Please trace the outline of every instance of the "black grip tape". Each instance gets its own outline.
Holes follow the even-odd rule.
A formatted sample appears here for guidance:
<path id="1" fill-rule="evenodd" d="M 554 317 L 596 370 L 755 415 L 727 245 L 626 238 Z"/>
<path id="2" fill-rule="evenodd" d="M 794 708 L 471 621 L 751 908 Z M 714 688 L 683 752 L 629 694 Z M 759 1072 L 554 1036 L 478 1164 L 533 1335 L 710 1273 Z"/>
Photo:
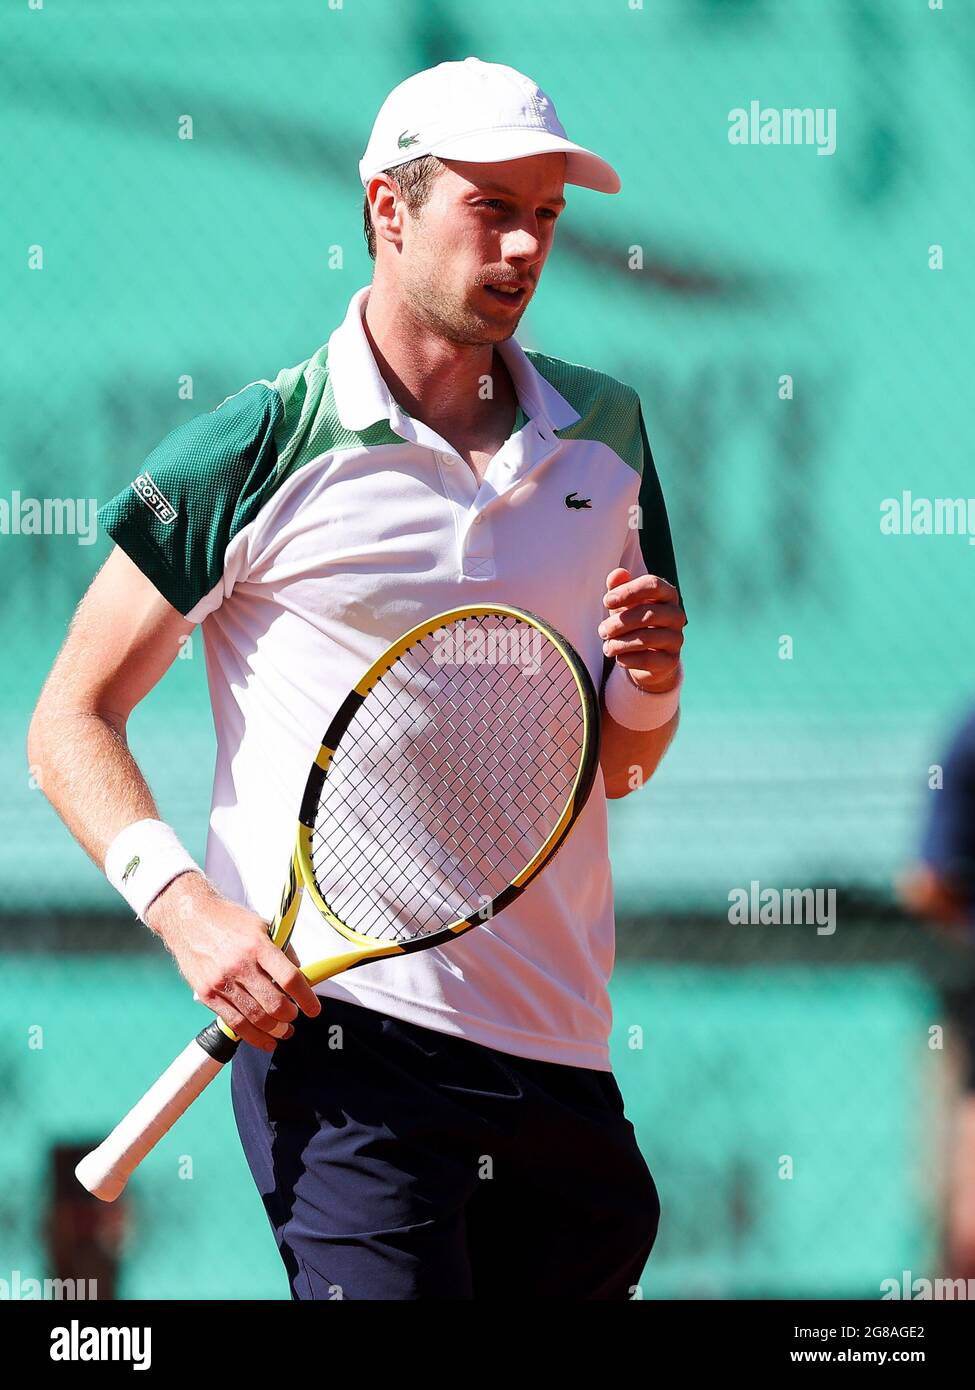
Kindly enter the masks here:
<path id="1" fill-rule="evenodd" d="M 196 1041 L 213 1059 L 222 1064 L 231 1061 L 235 1054 L 239 1045 L 238 1041 L 230 1039 L 220 1028 L 215 1020 L 201 1031 L 196 1037 Z"/>

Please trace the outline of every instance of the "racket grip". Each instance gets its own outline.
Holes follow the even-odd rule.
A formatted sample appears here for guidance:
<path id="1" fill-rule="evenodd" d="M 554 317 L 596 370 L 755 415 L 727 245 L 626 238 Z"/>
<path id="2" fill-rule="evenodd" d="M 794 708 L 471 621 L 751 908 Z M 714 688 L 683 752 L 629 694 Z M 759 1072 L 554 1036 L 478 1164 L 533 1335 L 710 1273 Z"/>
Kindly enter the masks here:
<path id="1" fill-rule="evenodd" d="M 122 1192 L 130 1175 L 157 1143 L 203 1091 L 236 1051 L 238 1043 L 227 1036 L 214 1020 L 185 1048 L 100 1145 L 81 1160 L 74 1171 L 82 1186 L 99 1199 L 108 1202 L 114 1201 Z"/>

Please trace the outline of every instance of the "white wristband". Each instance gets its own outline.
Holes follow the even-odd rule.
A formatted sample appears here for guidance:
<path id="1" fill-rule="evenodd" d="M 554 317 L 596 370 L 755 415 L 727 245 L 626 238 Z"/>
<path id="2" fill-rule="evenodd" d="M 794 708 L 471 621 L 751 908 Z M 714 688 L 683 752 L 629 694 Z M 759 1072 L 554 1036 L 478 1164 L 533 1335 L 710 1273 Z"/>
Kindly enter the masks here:
<path id="1" fill-rule="evenodd" d="M 610 674 L 604 690 L 604 702 L 606 711 L 617 724 L 634 731 L 647 731 L 663 726 L 671 720 L 678 709 L 683 678 L 683 665 L 679 662 L 677 684 L 670 690 L 662 693 L 644 692 L 635 685 L 625 668 L 616 663 Z"/>
<path id="2" fill-rule="evenodd" d="M 187 872 L 203 872 L 179 841 L 172 827 L 160 820 L 144 819 L 128 825 L 113 840 L 106 853 L 104 871 L 109 881 L 126 900 L 139 918 L 143 920 L 146 909 L 157 896 L 176 877 Z"/>

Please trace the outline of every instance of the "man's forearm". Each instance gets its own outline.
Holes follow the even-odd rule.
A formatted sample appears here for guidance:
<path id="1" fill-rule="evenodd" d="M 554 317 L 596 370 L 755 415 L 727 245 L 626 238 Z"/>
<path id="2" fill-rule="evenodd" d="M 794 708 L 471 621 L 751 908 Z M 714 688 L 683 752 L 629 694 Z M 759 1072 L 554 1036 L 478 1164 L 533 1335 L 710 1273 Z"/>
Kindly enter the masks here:
<path id="1" fill-rule="evenodd" d="M 32 722 L 28 742 L 28 757 L 36 782 L 77 841 L 102 869 L 106 851 L 118 833 L 134 821 L 158 818 L 158 811 L 145 779 L 126 743 L 124 728 L 95 712 L 46 708 L 42 700 Z"/>
<path id="2" fill-rule="evenodd" d="M 652 777 L 675 734 L 679 723 L 679 711 L 664 725 L 648 731 L 635 731 L 619 725 L 603 709 L 600 763 L 603 773 L 607 797 L 614 799 L 627 795 Z"/>

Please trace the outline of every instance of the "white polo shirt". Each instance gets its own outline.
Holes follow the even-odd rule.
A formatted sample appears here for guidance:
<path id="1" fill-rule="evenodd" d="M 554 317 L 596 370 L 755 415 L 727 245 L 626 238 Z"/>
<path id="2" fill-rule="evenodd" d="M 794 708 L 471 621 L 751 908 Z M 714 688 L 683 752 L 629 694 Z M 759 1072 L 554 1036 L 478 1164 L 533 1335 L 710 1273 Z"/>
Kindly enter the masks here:
<path id="1" fill-rule="evenodd" d="M 599 634 L 605 577 L 616 565 L 677 581 L 668 525 L 636 391 L 604 374 L 521 349 L 514 339 L 498 346 L 520 401 L 514 432 L 491 461 L 481 485 L 450 443 L 394 402 L 376 366 L 361 320 L 369 287 L 354 295 L 343 323 L 310 359 L 244 389 L 176 429 L 151 453 L 138 477 L 99 513 L 105 528 L 177 609 L 202 627 L 218 748 L 205 869 L 223 894 L 270 919 L 276 908 L 290 857 L 301 793 L 320 739 L 342 699 L 383 648 L 419 621 L 463 604 L 496 601 L 533 610 L 564 634 L 580 653 L 599 688 L 605 666 Z M 614 957 L 614 926 L 604 787 L 601 774 L 567 845 L 508 910 L 445 948 L 376 963 L 319 985 L 317 991 L 510 1053 L 607 1071 L 611 1014 L 607 988 Z M 335 954 L 343 944 L 305 899 L 292 941 L 302 962 Z"/>

